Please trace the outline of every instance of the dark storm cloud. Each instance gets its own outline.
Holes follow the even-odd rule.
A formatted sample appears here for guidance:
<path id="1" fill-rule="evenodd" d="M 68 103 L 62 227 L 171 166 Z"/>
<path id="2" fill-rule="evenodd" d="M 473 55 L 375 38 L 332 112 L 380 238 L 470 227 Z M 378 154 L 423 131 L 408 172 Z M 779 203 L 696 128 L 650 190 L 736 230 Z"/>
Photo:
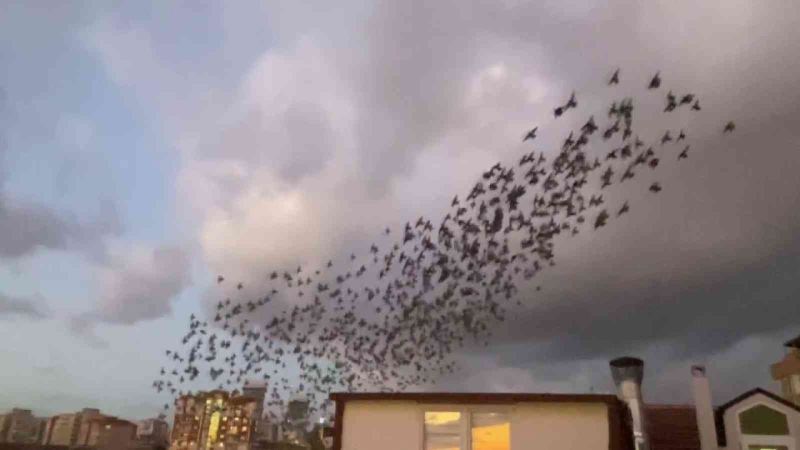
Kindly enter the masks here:
<path id="1" fill-rule="evenodd" d="M 609 229 L 564 245 L 559 264 L 543 279 L 546 289 L 540 296 L 526 289 L 529 309 L 498 328 L 500 346 L 490 350 L 504 366 L 528 367 L 532 361 L 544 364 L 648 351 L 662 344 L 673 361 L 710 357 L 749 337 L 787 329 L 800 317 L 797 286 L 800 243 L 796 233 L 800 220 L 799 154 L 800 95 L 792 85 L 800 76 L 800 64 L 791 56 L 799 39 L 795 11 L 740 5 L 672 3 L 647 5 L 631 2 L 614 2 L 611 6 L 575 12 L 562 10 L 559 5 L 517 4 L 478 1 L 467 8 L 453 2 L 391 2 L 378 6 L 364 29 L 366 52 L 356 68 L 360 117 L 357 138 L 363 169 L 372 184 L 390 183 L 393 178 L 415 171 L 418 154 L 459 127 L 475 125 L 460 103 L 475 71 L 498 61 L 514 70 L 543 78 L 552 89 L 538 106 L 548 115 L 557 98 L 576 88 L 583 105 L 602 107 L 597 94 L 609 73 L 621 65 L 624 85 L 642 97 L 647 76 L 660 69 L 668 87 L 693 90 L 705 100 L 703 119 L 678 125 L 696 133 L 689 164 L 663 181 L 670 186 L 655 205 L 640 197 L 633 216 Z M 722 140 L 721 125 L 730 118 L 736 120 L 740 131 L 730 139 Z M 657 118 L 638 126 L 659 133 Z M 555 380 L 573 368 L 563 368 L 545 376 Z M 496 146 L 513 148 L 515 135 Z M 754 383 L 766 381 L 763 372 L 749 378 Z M 669 359 L 663 355 L 655 364 L 663 369 Z M 509 118 L 520 112 L 509 101 Z M 778 347 L 780 337 L 766 341 Z"/>

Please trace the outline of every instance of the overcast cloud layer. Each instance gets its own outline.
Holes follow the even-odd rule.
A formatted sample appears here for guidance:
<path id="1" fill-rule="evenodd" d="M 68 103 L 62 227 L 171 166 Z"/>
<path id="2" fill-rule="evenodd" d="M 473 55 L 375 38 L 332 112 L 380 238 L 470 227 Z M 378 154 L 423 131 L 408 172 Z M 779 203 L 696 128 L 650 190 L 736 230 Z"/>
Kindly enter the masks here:
<path id="1" fill-rule="evenodd" d="M 654 401 L 687 401 L 689 364 L 707 362 L 719 403 L 755 385 L 772 387 L 766 365 L 781 356 L 781 342 L 799 333 L 800 209 L 800 104 L 798 52 L 800 13 L 789 3 L 761 4 L 743 0 L 712 2 L 613 2 L 427 1 L 342 2 L 341 4 L 272 2 L 260 5 L 150 6 L 105 11 L 87 4 L 78 11 L 61 11 L 63 23 L 44 10 L 16 12 L 21 20 L 59 23 L 36 47 L 43 56 L 62 38 L 96 66 L 86 77 L 104 78 L 114 96 L 104 97 L 139 112 L 145 126 L 122 121 L 120 127 L 154 134 L 154 149 L 101 147 L 98 152 L 69 153 L 73 170 L 88 170 L 101 159 L 151 158 L 169 169 L 136 172 L 138 189 L 107 202 L 100 195 L 106 184 L 83 197 L 97 206 L 94 213 L 74 213 L 51 201 L 30 201 L 0 184 L 0 257 L 10 265 L 34 255 L 56 251 L 79 254 L 90 275 L 83 309 L 55 316 L 78 332 L 102 323 L 137 328 L 158 320 L 164 330 L 182 329 L 189 311 L 204 311 L 224 293 L 210 286 L 217 272 L 246 283 L 248 293 L 255 293 L 268 270 L 314 264 L 367 247 L 386 225 L 398 230 L 406 220 L 441 212 L 455 193 L 463 194 L 482 170 L 496 161 L 516 161 L 524 148 L 519 138 L 530 125 L 539 124 L 542 149 L 557 142 L 573 117 L 556 124 L 551 111 L 575 90 L 585 112 L 602 109 L 612 96 L 603 82 L 617 66 L 623 82 L 614 97 L 629 93 L 655 105 L 661 101 L 644 93 L 647 78 L 660 69 L 667 89 L 695 91 L 703 100 L 704 112 L 697 121 L 670 124 L 686 128 L 693 140 L 689 165 L 667 167 L 660 201 L 649 205 L 634 198 L 631 214 L 607 229 L 559 243 L 558 264 L 540 280 L 544 290 L 523 289 L 526 306 L 498 334 L 494 347 L 464 350 L 464 371 L 435 388 L 479 390 L 565 390 L 610 389 L 607 359 L 629 353 L 644 357 L 648 365 L 646 396 Z M 36 96 L 6 79 L 7 102 L 18 116 L 3 132 L 21 136 L 34 128 L 24 106 Z M 91 148 L 110 125 L 83 120 L 60 121 L 74 148 Z M 4 294 L 0 287 L 0 316 L 7 311 L 42 319 L 21 295 Z M 6 139 L 4 175 L 26 149 Z M 721 125 L 734 118 L 738 130 L 731 139 L 720 139 Z M 148 231 L 154 220 L 175 223 L 173 233 Z M 657 116 L 638 124 L 656 136 L 663 126 Z M 196 287 L 185 306 L 174 307 L 190 286 Z M 166 194 L 149 192 L 147 186 L 164 182 Z M 92 384 L 91 373 L 78 373 L 84 384 Z M 104 357 L 125 359 L 110 347 Z M 44 159 L 56 164 L 59 149 Z M 114 207 L 129 212 L 115 218 Z"/>

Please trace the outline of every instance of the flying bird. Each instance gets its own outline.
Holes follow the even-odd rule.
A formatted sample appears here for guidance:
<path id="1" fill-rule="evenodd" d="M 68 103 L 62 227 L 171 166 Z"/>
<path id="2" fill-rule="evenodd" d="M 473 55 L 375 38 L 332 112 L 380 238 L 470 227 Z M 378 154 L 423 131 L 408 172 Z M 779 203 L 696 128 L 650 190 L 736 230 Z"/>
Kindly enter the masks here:
<path id="1" fill-rule="evenodd" d="M 653 77 L 650 82 L 648 86 L 648 89 L 657 89 L 660 87 L 661 83 L 660 72 L 657 72 Z"/>
<path id="2" fill-rule="evenodd" d="M 619 84 L 619 69 L 616 69 L 613 74 L 608 83 L 610 85 Z"/>
<path id="3" fill-rule="evenodd" d="M 729 121 L 725 126 L 723 131 L 725 132 L 723 133 L 729 133 L 734 131 L 735 129 L 735 125 L 733 121 Z"/>

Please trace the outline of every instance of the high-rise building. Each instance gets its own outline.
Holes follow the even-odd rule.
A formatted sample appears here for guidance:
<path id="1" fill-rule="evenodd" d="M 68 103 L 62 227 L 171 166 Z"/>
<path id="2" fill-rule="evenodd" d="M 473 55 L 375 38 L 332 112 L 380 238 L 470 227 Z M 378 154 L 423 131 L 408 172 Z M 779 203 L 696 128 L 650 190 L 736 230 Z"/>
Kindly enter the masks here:
<path id="1" fill-rule="evenodd" d="M 51 418 L 51 422 L 45 443 L 51 445 L 71 446 L 76 444 L 78 438 L 80 423 L 80 413 L 69 413 L 55 416 Z"/>
<path id="2" fill-rule="evenodd" d="M 0 442 L 25 444 L 28 443 L 36 443 L 41 423 L 41 419 L 34 417 L 30 409 L 13 408 L 11 412 L 0 416 Z"/>
<path id="3" fill-rule="evenodd" d="M 136 424 L 129 421 L 107 416 L 100 416 L 86 420 L 88 433 L 84 445 L 93 449 L 100 450 L 127 450 L 131 448 L 135 441 L 137 428 Z"/>
<path id="4" fill-rule="evenodd" d="M 258 418 L 263 417 L 264 407 L 264 402 L 266 397 L 267 387 L 266 383 L 249 381 L 244 385 L 243 389 L 242 396 L 254 399 L 257 403 L 256 408 L 256 414 Z"/>
<path id="5" fill-rule="evenodd" d="M 256 405 L 255 415 L 256 419 L 255 430 L 255 439 L 261 441 L 268 440 L 270 432 L 269 425 L 269 421 L 264 416 L 264 404 L 266 397 L 267 387 L 266 383 L 254 381 L 248 381 L 243 388 L 242 396 L 244 397 L 251 398 L 257 402 Z"/>
<path id="6" fill-rule="evenodd" d="M 307 445 L 307 432 L 310 424 L 309 411 L 309 402 L 306 396 L 298 392 L 292 396 L 288 402 L 284 427 L 284 438 L 294 444 Z"/>
<path id="7" fill-rule="evenodd" d="M 66 446 L 87 445 L 89 437 L 91 420 L 105 418 L 114 418 L 101 414 L 99 410 L 94 408 L 85 408 L 79 412 L 56 415 L 50 418 L 46 424 L 41 442 L 50 445 L 61 445 Z"/>
<path id="8" fill-rule="evenodd" d="M 89 429 L 92 420 L 103 417 L 107 417 L 100 413 L 99 409 L 91 408 L 85 408 L 79 413 L 78 434 L 76 444 L 79 445 L 89 445 L 87 444 L 89 437 Z"/>
<path id="9" fill-rule="evenodd" d="M 800 406 L 800 335 L 784 344 L 787 350 L 783 360 L 771 365 L 771 374 L 774 380 L 780 382 L 781 386 L 782 396 L 787 400 L 799 406 Z"/>
<path id="10" fill-rule="evenodd" d="M 166 421 L 161 418 L 153 418 L 140 421 L 137 425 L 136 438 L 139 444 L 141 444 L 156 447 L 161 446 L 166 448 L 169 444 L 169 427 Z"/>
<path id="11" fill-rule="evenodd" d="M 258 407 L 258 401 L 252 398 L 238 395 L 219 390 L 181 396 L 175 403 L 175 414 L 170 450 L 207 450 L 219 448 L 238 450 L 248 450 L 255 437 L 255 427 L 259 417 L 255 414 Z"/>
<path id="12" fill-rule="evenodd" d="M 308 425 L 309 417 L 309 400 L 302 394 L 295 394 L 290 399 L 288 403 L 287 414 L 287 420 L 294 425 L 299 425 L 301 424 Z"/>

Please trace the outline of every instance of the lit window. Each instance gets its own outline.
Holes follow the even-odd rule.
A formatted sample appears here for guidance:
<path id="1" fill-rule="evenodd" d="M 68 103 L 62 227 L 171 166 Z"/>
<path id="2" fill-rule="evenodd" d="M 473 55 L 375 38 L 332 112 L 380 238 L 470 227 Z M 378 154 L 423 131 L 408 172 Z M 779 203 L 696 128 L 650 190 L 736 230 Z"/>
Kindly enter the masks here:
<path id="1" fill-rule="evenodd" d="M 424 450 L 510 450 L 510 420 L 508 414 L 494 411 L 427 411 L 424 415 Z"/>
<path id="2" fill-rule="evenodd" d="M 425 450 L 460 450 L 462 439 L 461 412 L 451 411 L 438 411 L 436 412 L 425 412 Z"/>
<path id="3" fill-rule="evenodd" d="M 492 412 L 476 412 L 471 414 L 471 444 L 472 450 L 510 450 L 510 422 L 507 414 Z"/>

